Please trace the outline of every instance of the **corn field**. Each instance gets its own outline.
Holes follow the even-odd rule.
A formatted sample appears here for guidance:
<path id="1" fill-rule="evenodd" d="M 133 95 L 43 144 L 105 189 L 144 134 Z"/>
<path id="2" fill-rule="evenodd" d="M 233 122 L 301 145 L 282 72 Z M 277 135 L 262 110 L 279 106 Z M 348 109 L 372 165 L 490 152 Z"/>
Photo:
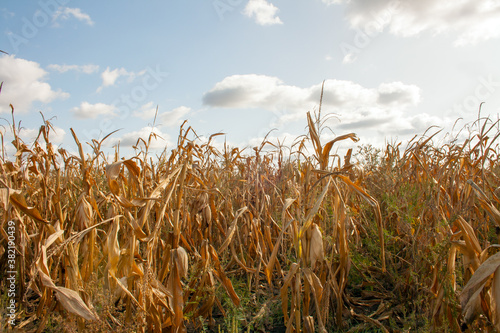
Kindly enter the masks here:
<path id="1" fill-rule="evenodd" d="M 16 329 L 33 332 L 110 332 L 412 332 L 417 331 L 500 332 L 500 210 L 498 122 L 481 118 L 466 128 L 469 139 L 438 144 L 437 133 L 415 137 L 403 148 L 402 143 L 388 144 L 383 150 L 365 145 L 340 157 L 335 152 L 342 140 L 357 141 L 355 133 L 341 135 L 328 142 L 321 142 L 322 119 L 319 114 L 307 114 L 307 133 L 289 147 L 266 140 L 253 149 L 217 148 L 210 142 L 222 133 L 213 134 L 207 143 L 200 144 L 195 130 L 182 124 L 176 147 L 154 156 L 147 150 L 154 135 L 138 140 L 134 158 L 106 157 L 101 146 L 108 137 L 83 144 L 71 129 L 79 154 L 73 155 L 49 142 L 52 124 L 45 120 L 34 143 L 23 142 L 13 115 L 11 129 L 15 139 L 10 143 L 2 141 L 0 168 L 1 255 L 0 274 L 7 271 L 8 222 L 15 221 L 17 289 Z M 18 152 L 10 160 L 5 157 L 5 146 L 13 144 Z M 7 307 L 6 280 L 2 278 L 2 311 Z M 14 328 L 2 320 L 2 330 Z M 84 153 L 85 144 L 91 147 L 90 153 Z"/>

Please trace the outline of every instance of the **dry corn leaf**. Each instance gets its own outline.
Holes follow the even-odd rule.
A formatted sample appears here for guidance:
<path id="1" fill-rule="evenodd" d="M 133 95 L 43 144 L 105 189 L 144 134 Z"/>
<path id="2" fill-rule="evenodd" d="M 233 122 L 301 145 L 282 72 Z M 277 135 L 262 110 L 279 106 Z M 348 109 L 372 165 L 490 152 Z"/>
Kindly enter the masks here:
<path id="1" fill-rule="evenodd" d="M 21 193 L 16 191 L 17 192 L 10 192 L 10 202 L 17 208 L 29 216 L 37 221 L 41 222 L 48 223 L 41 215 L 38 209 L 34 207 L 28 207 L 24 197 Z"/>
<path id="2" fill-rule="evenodd" d="M 56 291 L 57 298 L 64 309 L 87 320 L 99 320 L 99 318 L 90 310 L 77 292 L 73 290 L 62 287 L 59 287 L 55 285 L 49 275 L 49 272 L 47 264 L 46 247 L 42 244 L 41 250 L 41 254 L 37 262 L 38 272 L 42 280 L 42 284 L 46 287 Z"/>
<path id="3" fill-rule="evenodd" d="M 56 292 L 57 297 L 64 309 L 85 319 L 90 321 L 99 319 L 87 306 L 76 291 L 62 287 L 53 288 Z"/>
<path id="4" fill-rule="evenodd" d="M 389 332 L 386 327 L 377 320 L 361 314 L 355 313 L 353 309 L 350 310 L 352 316 L 360 319 L 364 321 L 377 327 L 385 333 L 389 333 Z"/>
<path id="5" fill-rule="evenodd" d="M 274 246 L 273 245 L 273 250 L 268 262 L 264 270 L 267 279 L 269 284 L 271 284 L 271 280 L 273 268 L 277 257 L 278 253 L 284 234 L 294 220 L 292 217 L 280 230 L 280 233 L 278 238 Z M 282 221 L 286 221 L 287 212 L 290 206 L 294 203 L 296 199 L 292 198 L 286 198 L 283 206 L 282 213 Z M 288 213 L 290 217 L 291 215 Z"/>
<path id="6" fill-rule="evenodd" d="M 307 118 L 309 130 L 310 138 L 313 144 L 316 153 L 316 157 L 321 158 L 322 154 L 320 140 L 319 136 L 316 130 L 316 127 L 309 112 L 307 112 Z M 320 162 L 321 164 L 321 159 Z"/>
<path id="7" fill-rule="evenodd" d="M 292 217 L 287 223 L 280 231 L 280 234 L 274 246 L 273 251 L 267 265 L 266 266 L 264 271 L 266 275 L 269 284 L 271 284 L 271 280 L 273 268 L 277 257 L 281 242 L 282 242 L 283 236 L 286 231 L 291 224 L 294 220 Z"/>
<path id="8" fill-rule="evenodd" d="M 500 252 L 490 257 L 483 263 L 479 267 L 474 273 L 462 291 L 460 295 L 460 300 L 462 309 L 466 309 L 467 305 L 470 301 L 473 295 L 479 291 L 480 292 L 485 285 L 485 283 L 498 268 L 500 265 Z M 464 313 L 464 310 L 461 311 Z"/>
<path id="9" fill-rule="evenodd" d="M 362 188 L 356 184 L 351 181 L 348 177 L 342 175 L 338 175 L 339 178 L 359 195 L 368 203 L 373 207 L 377 222 L 379 231 L 379 238 L 381 250 L 382 271 L 386 272 L 385 251 L 385 243 L 383 233 L 384 225 L 381 214 L 379 205 L 377 201 Z"/>
<path id="10" fill-rule="evenodd" d="M 467 222 L 460 216 L 458 216 L 457 220 L 456 220 L 459 226 L 460 230 L 462 230 L 465 242 L 466 242 L 467 246 L 474 250 L 477 255 L 479 255 L 482 251 L 478 240 L 473 229 L 468 222 Z"/>
<path id="11" fill-rule="evenodd" d="M 473 272 L 479 267 L 481 262 L 484 262 L 486 258 L 485 257 L 483 261 L 479 258 L 477 252 L 475 252 L 472 246 L 463 240 L 453 241 L 452 242 L 463 255 L 463 265 L 465 269 L 469 269 Z M 487 254 L 487 250 L 484 250 L 483 253 Z"/>
<path id="12" fill-rule="evenodd" d="M 500 265 L 495 271 L 493 275 L 492 283 L 491 288 L 491 302 L 492 316 L 492 320 L 496 330 L 500 332 Z"/>
<path id="13" fill-rule="evenodd" d="M 136 162 L 132 159 L 126 159 L 128 160 L 124 160 L 123 163 L 127 168 L 130 173 L 134 178 L 137 182 L 140 176 L 140 172 L 141 172 L 140 168 L 137 166 Z"/>
<path id="14" fill-rule="evenodd" d="M 473 179 L 468 179 L 467 182 L 474 190 L 477 195 L 478 193 L 479 199 L 479 201 L 481 205 L 488 213 L 498 226 L 500 226 L 500 212 L 492 203 L 480 187 L 471 180 Z"/>
<path id="15" fill-rule="evenodd" d="M 209 245 L 209 249 L 210 255 L 215 267 L 213 272 L 216 277 L 220 280 L 231 300 L 235 306 L 239 306 L 240 302 L 240 298 L 239 297 L 234 290 L 233 286 L 230 280 L 227 278 L 221 265 L 215 248 L 211 245 Z"/>
<path id="16" fill-rule="evenodd" d="M 350 139 L 354 142 L 358 142 L 360 140 L 359 139 L 355 133 L 348 133 L 350 134 L 341 135 L 330 141 L 324 146 L 322 151 L 323 169 L 328 166 L 329 154 L 331 150 L 331 149 L 336 142 L 348 139 Z"/>
<path id="17" fill-rule="evenodd" d="M 465 322 L 469 323 L 473 321 L 482 312 L 481 299 L 481 293 L 483 289 L 487 282 L 482 283 L 477 289 L 470 297 L 467 302 L 465 307 L 462 307 L 462 314 L 464 318 Z M 444 289 L 442 293 L 444 294 Z"/>
<path id="18" fill-rule="evenodd" d="M 145 311 L 145 310 L 142 306 L 137 300 L 134 296 L 122 282 L 122 280 L 126 281 L 128 279 L 118 279 L 114 276 L 112 276 L 112 277 L 116 283 L 116 286 L 122 289 L 122 290 L 133 302 L 133 303 L 143 311 Z"/>
<path id="19" fill-rule="evenodd" d="M 58 238 L 60 237 L 64 234 L 64 230 L 58 230 L 50 235 L 46 240 L 45 243 L 45 247 L 48 248 L 49 248 L 57 239 L 60 243 L 62 240 Z"/>
<path id="20" fill-rule="evenodd" d="M 321 312 L 320 304 L 323 292 L 323 288 L 319 279 L 308 267 L 302 270 L 307 281 L 311 289 L 313 296 L 313 300 L 318 314 L 317 319 L 318 318 L 319 331 L 323 333 L 327 332 L 324 326 L 324 324 L 320 314 Z M 305 297 L 310 297 L 306 293 Z"/>
<path id="21" fill-rule="evenodd" d="M 4 188 L 0 188 L 0 203 L 2 207 L 4 210 L 5 211 L 7 210 L 7 206 L 9 202 L 10 195 L 13 193 L 16 193 L 17 195 L 21 195 L 22 192 L 19 190 L 15 190 L 11 188 L 6 187 Z"/>
<path id="22" fill-rule="evenodd" d="M 121 169 L 122 164 L 126 166 L 135 181 L 139 184 L 140 169 L 137 165 L 131 158 L 127 160 L 119 161 L 112 164 L 108 164 L 106 167 L 106 174 L 109 188 L 114 195 L 119 196 L 120 191 L 120 187 L 116 179 L 119 177 Z M 129 201 L 124 198 L 120 198 L 123 203 L 127 203 Z"/>
<path id="23" fill-rule="evenodd" d="M 144 232 L 142 229 L 142 228 L 138 223 L 136 219 L 129 213 L 131 212 L 127 212 L 128 214 L 129 219 L 128 220 L 134 231 L 135 236 L 141 241 L 145 241 L 149 238 L 148 237 Z M 145 207 L 141 208 L 144 209 L 145 209 Z"/>
<path id="24" fill-rule="evenodd" d="M 172 314 L 174 314 L 173 313 L 169 306 L 167 297 L 169 296 L 169 295 L 153 287 L 151 290 L 155 296 L 157 300 L 157 302 L 154 302 L 161 305 L 165 308 Z"/>
<path id="25" fill-rule="evenodd" d="M 232 222 L 225 240 L 219 249 L 218 254 L 223 254 L 227 247 L 230 243 L 231 242 L 237 227 L 237 220 L 248 210 L 247 206 L 243 207 L 238 210 L 236 215 Z"/>
<path id="26" fill-rule="evenodd" d="M 144 272 L 142 268 L 138 266 L 135 260 L 133 262 L 132 268 L 132 272 L 140 277 L 142 277 L 144 276 Z"/>
<path id="27" fill-rule="evenodd" d="M 172 297 L 171 293 L 169 291 L 156 277 L 152 276 L 150 278 L 150 282 L 152 286 L 160 291 L 168 297 Z"/>
<path id="28" fill-rule="evenodd" d="M 172 180 L 172 185 L 170 186 L 175 186 L 176 181 L 180 171 L 184 168 L 179 167 L 170 172 L 166 178 L 163 179 L 151 193 L 149 196 L 151 199 L 156 199 L 160 197 L 161 193 L 168 185 Z M 142 228 L 144 225 L 154 202 L 154 200 L 151 200 L 147 202 L 146 206 L 142 207 L 140 213 L 138 220 L 135 222 L 134 229 L 136 229 L 136 233 L 143 233 Z"/>
<path id="29" fill-rule="evenodd" d="M 148 293 L 148 299 L 149 299 L 148 303 L 149 305 L 147 315 L 149 320 L 150 326 L 154 326 L 155 327 L 151 330 L 156 333 L 161 333 L 162 331 L 162 325 L 161 314 L 160 312 L 155 305 L 154 297 L 154 293 Z"/>
<path id="30" fill-rule="evenodd" d="M 331 182 L 331 178 L 328 178 L 328 180 L 321 193 L 317 199 L 314 206 L 313 207 L 308 213 L 304 220 L 304 222 L 300 230 L 299 235 L 299 239 L 303 236 L 305 232 L 311 225 L 314 217 L 318 211 L 329 188 L 329 186 Z"/>
<path id="31" fill-rule="evenodd" d="M 288 320 L 288 301 L 289 303 L 287 292 L 289 287 L 291 286 L 292 280 L 300 269 L 300 266 L 296 263 L 292 263 L 292 264 L 288 273 L 283 282 L 283 285 L 280 290 L 281 301 L 282 305 L 282 309 L 285 321 L 286 323 Z M 293 317 L 293 313 L 289 316 Z"/>

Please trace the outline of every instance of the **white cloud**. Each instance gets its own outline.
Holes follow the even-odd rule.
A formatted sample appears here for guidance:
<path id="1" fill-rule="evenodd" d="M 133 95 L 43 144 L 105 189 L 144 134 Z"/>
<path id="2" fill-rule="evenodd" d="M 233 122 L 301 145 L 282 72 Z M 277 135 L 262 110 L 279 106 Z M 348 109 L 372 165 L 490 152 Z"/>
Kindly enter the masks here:
<path id="1" fill-rule="evenodd" d="M 169 140 L 168 134 L 164 133 L 156 127 L 149 127 L 144 127 L 137 131 L 133 131 L 125 134 L 119 138 L 109 138 L 105 143 L 106 146 L 113 146 L 120 143 L 120 147 L 124 147 L 128 148 L 137 145 L 140 137 L 147 142 L 152 132 L 156 135 L 151 138 L 149 149 L 154 150 L 161 150 L 168 146 L 172 146 L 172 144 Z M 145 147 L 141 142 L 138 146 Z"/>
<path id="2" fill-rule="evenodd" d="M 322 113 L 337 113 L 341 122 L 338 126 L 347 130 L 368 128 L 375 129 L 388 128 L 386 129 L 400 128 L 401 119 L 409 119 L 404 111 L 420 102 L 420 88 L 400 82 L 381 83 L 377 88 L 367 88 L 350 81 L 338 80 L 326 80 L 324 84 L 323 103 Z M 278 126 L 304 118 L 306 111 L 311 111 L 318 106 L 321 93 L 322 83 L 307 87 L 301 87 L 286 85 L 278 78 L 261 75 L 250 74 L 230 76 L 215 84 L 215 86 L 203 96 L 203 103 L 208 106 L 214 107 L 247 109 L 259 108 L 271 111 L 276 115 Z"/>
<path id="3" fill-rule="evenodd" d="M 129 75 L 129 71 L 128 73 L 124 68 L 110 70 L 108 66 L 106 69 L 101 75 L 103 81 L 102 86 L 107 86 L 114 85 L 119 76 L 125 75 Z"/>
<path id="4" fill-rule="evenodd" d="M 68 71 L 74 71 L 83 73 L 87 74 L 91 74 L 98 71 L 100 66 L 92 64 L 82 65 L 70 65 L 62 64 L 64 65 L 55 64 L 51 64 L 47 66 L 48 69 L 56 71 L 62 73 L 64 73 Z"/>
<path id="5" fill-rule="evenodd" d="M 246 75 L 235 75 L 226 77 L 222 81 L 217 83 L 212 89 L 203 96 L 203 104 L 210 106 L 233 108 L 263 108 L 268 110 L 275 111 L 285 108 L 287 109 L 291 108 L 296 109 L 304 106 L 304 101 L 308 98 L 310 93 L 306 90 L 298 87 L 284 85 L 282 81 L 276 77 L 252 74 Z"/>
<path id="6" fill-rule="evenodd" d="M 328 5 L 341 3 L 343 1 L 341 0 L 322 0 L 322 2 Z"/>
<path id="7" fill-rule="evenodd" d="M 115 84 L 117 80 L 120 76 L 124 76 L 128 77 L 128 82 L 130 82 L 134 80 L 137 76 L 141 76 L 145 74 L 146 70 L 137 73 L 128 71 L 124 68 L 117 68 L 111 71 L 109 67 L 107 67 L 105 71 L 101 74 L 102 81 L 102 85 L 97 89 L 97 93 L 101 91 L 103 87 L 111 86 L 115 85 Z"/>
<path id="8" fill-rule="evenodd" d="M 383 104 L 389 105 L 393 104 L 404 105 L 417 105 L 420 101 L 420 90 L 417 86 L 413 85 L 406 85 L 401 82 L 394 82 L 390 83 L 383 83 L 379 85 L 378 92 L 378 103 Z"/>
<path id="9" fill-rule="evenodd" d="M 180 125 L 183 120 L 185 120 L 185 116 L 191 111 L 191 108 L 185 106 L 181 106 L 166 112 L 162 112 L 159 109 L 156 120 L 156 125 L 164 127 L 171 127 L 175 126 Z M 154 106 L 153 102 L 148 102 L 150 103 L 144 104 L 139 110 L 134 111 L 133 116 L 140 118 L 144 120 L 153 121 L 156 111 L 156 106 Z"/>
<path id="10" fill-rule="evenodd" d="M 71 111 L 77 118 L 82 119 L 94 119 L 99 116 L 115 116 L 116 107 L 114 105 L 110 105 L 102 103 L 91 104 L 87 102 L 82 102 L 79 107 L 74 107 Z"/>
<path id="11" fill-rule="evenodd" d="M 82 21 L 88 25 L 90 26 L 94 25 L 94 23 L 88 14 L 82 12 L 80 8 L 59 7 L 59 8 L 54 14 L 52 18 L 53 22 L 57 25 L 56 21 L 59 19 L 63 20 L 67 20 L 73 17 L 80 21 Z"/>
<path id="12" fill-rule="evenodd" d="M 263 108 L 271 111 L 286 110 L 296 111 L 300 110 L 304 111 L 318 104 L 321 93 L 321 84 L 305 88 L 295 86 L 285 85 L 279 78 L 262 75 L 249 74 L 247 75 L 235 75 L 227 77 L 215 84 L 213 88 L 203 96 L 203 103 L 207 106 L 233 108 Z M 325 86 L 323 104 L 332 106 L 337 108 L 354 107 L 361 105 L 395 105 L 399 106 L 419 103 L 420 89 L 413 85 L 406 85 L 400 82 L 384 83 L 380 85 L 378 89 L 369 89 L 350 81 L 336 80 L 325 80 Z"/>
<path id="13" fill-rule="evenodd" d="M 352 0 L 348 1 L 344 0 L 347 6 L 346 15 L 352 27 L 358 29 L 371 29 L 375 27 L 379 29 L 387 27 L 392 34 L 405 37 L 417 35 L 424 32 L 428 32 L 434 35 L 438 34 L 451 33 L 457 35 L 454 45 L 461 46 L 500 37 L 500 2 L 496 0 L 477 1 L 473 0 L 444 0 L 440 1 L 428 0 L 413 1 L 391 0 Z M 343 1 L 322 0 L 329 4 Z"/>
<path id="14" fill-rule="evenodd" d="M 191 110 L 191 108 L 184 106 L 180 106 L 170 111 L 162 113 L 159 115 L 159 119 L 161 123 L 161 125 L 170 127 L 179 125 L 184 119 L 185 121 L 185 117 Z"/>
<path id="15" fill-rule="evenodd" d="M 12 104 L 18 112 L 28 112 L 33 102 L 37 102 L 48 103 L 58 98 L 66 98 L 70 95 L 59 90 L 57 91 L 52 90 L 50 84 L 46 82 L 47 72 L 41 68 L 38 63 L 20 58 L 16 58 L 12 55 L 5 55 L 0 58 L 0 81 L 4 81 L 0 95 L 0 113 L 10 112 L 10 108 L 9 104 Z"/>
<path id="16" fill-rule="evenodd" d="M 144 120 L 152 121 L 154 119 L 156 112 L 156 107 L 153 102 L 148 102 L 140 107 L 139 110 L 134 111 L 133 114 L 134 117 L 140 118 Z"/>
<path id="17" fill-rule="evenodd" d="M 345 64 L 353 63 L 357 58 L 357 54 L 354 52 L 346 52 L 346 53 L 342 61 Z"/>
<path id="18" fill-rule="evenodd" d="M 249 0 L 244 10 L 245 15 L 251 18 L 254 17 L 258 25 L 268 25 L 281 24 L 283 23 L 280 18 L 276 16 L 279 9 L 272 4 L 264 0 Z"/>

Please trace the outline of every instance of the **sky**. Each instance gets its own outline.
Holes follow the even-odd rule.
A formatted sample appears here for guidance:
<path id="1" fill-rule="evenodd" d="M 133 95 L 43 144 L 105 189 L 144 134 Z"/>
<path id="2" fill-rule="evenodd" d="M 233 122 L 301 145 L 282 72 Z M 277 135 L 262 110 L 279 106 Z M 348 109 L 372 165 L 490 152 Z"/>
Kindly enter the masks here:
<path id="1" fill-rule="evenodd" d="M 123 154 L 130 154 L 139 137 L 147 138 L 152 131 L 157 135 L 150 149 L 174 149 L 180 126 L 186 119 L 203 141 L 212 134 L 223 132 L 216 140 L 241 148 L 259 145 L 266 134 L 273 140 L 291 144 L 295 138 L 306 133 L 306 112 L 318 112 L 322 85 L 324 81 L 322 116 L 328 115 L 322 137 L 323 143 L 340 135 L 353 132 L 360 138 L 359 145 L 383 146 L 385 142 L 403 141 L 423 133 L 431 126 L 453 136 L 464 135 L 458 130 L 478 117 L 479 104 L 483 102 L 481 115 L 497 120 L 500 107 L 500 0 L 419 0 L 276 0 L 104 1 L 41 0 L 37 1 L 5 1 L 0 4 L 0 48 L 4 53 L 0 53 L 0 130 L 6 142 L 12 139 L 10 128 L 12 103 L 16 122 L 21 121 L 21 137 L 30 145 L 44 119 L 50 119 L 55 131 L 51 137 L 54 143 L 70 151 L 77 151 L 69 128 L 74 130 L 81 142 L 99 140 L 116 130 L 102 145 L 111 151 L 118 143 Z M 7 153 L 13 154 L 13 146 L 7 143 Z"/>

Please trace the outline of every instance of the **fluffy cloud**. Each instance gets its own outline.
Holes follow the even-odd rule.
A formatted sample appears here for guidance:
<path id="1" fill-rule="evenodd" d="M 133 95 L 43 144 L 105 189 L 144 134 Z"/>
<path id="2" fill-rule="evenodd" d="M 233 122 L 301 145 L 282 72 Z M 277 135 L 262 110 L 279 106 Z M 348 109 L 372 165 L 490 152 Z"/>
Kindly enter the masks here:
<path id="1" fill-rule="evenodd" d="M 70 94 L 60 91 L 54 91 L 51 87 L 49 83 L 45 82 L 47 76 L 47 72 L 41 68 L 38 63 L 24 59 L 16 58 L 12 55 L 5 55 L 0 58 L 0 79 L 3 83 L 2 89 L 0 95 L 0 113 L 10 112 L 10 108 L 9 104 L 13 105 L 18 112 L 27 112 L 35 101 L 44 103 L 48 103 L 58 98 L 67 98 Z"/>
<path id="2" fill-rule="evenodd" d="M 401 82 L 393 82 L 391 83 L 383 83 L 379 85 L 378 92 L 378 103 L 385 105 L 397 104 L 400 105 L 416 105 L 420 100 L 420 90 L 417 86 L 413 85 L 406 85 Z"/>
<path id="3" fill-rule="evenodd" d="M 203 96 L 203 104 L 214 107 L 237 108 L 261 108 L 273 111 L 286 109 L 291 111 L 306 110 L 318 104 L 321 91 L 322 83 L 305 88 L 295 86 L 285 85 L 279 78 L 262 75 L 249 74 L 247 75 L 235 75 L 227 77 L 215 84 L 215 86 Z M 417 104 L 420 98 L 420 90 L 417 86 L 404 84 L 400 82 L 383 83 L 376 89 L 369 89 L 350 81 L 336 80 L 326 80 L 324 85 L 323 104 L 339 108 L 353 108 L 363 105 L 369 106 L 374 105 L 393 105 L 398 107 Z"/>
<path id="4" fill-rule="evenodd" d="M 109 138 L 106 142 L 106 146 L 113 146 L 118 144 L 122 147 L 129 148 L 138 145 L 139 139 L 140 138 L 147 142 L 149 138 L 152 133 L 154 134 L 151 139 L 149 149 L 154 150 L 162 150 L 167 146 L 171 146 L 171 143 L 167 134 L 161 132 L 161 130 L 155 127 L 144 127 L 139 130 L 130 132 L 125 134 L 120 138 Z M 139 145 L 143 147 L 140 143 Z"/>
<path id="5" fill-rule="evenodd" d="M 275 111 L 285 108 L 300 108 L 304 106 L 304 101 L 309 98 L 310 92 L 306 89 L 293 86 L 284 85 L 282 81 L 276 77 L 252 74 L 246 75 L 235 75 L 224 78 L 221 82 L 219 82 L 208 92 L 203 97 L 203 103 L 208 106 L 234 108 L 262 108 Z"/>
<path id="6" fill-rule="evenodd" d="M 159 116 L 160 122 L 163 126 L 167 126 L 170 127 L 179 125 L 185 118 L 185 117 L 191 110 L 191 108 L 184 106 L 180 106 L 170 111 L 162 113 Z"/>
<path id="7" fill-rule="evenodd" d="M 139 109 L 133 112 L 133 116 L 139 118 L 149 121 L 150 119 L 151 121 L 154 119 L 156 112 L 156 106 L 152 103 L 154 102 L 148 102 L 140 107 Z"/>
<path id="8" fill-rule="evenodd" d="M 417 105 L 420 101 L 420 88 L 400 82 L 382 83 L 376 88 L 367 88 L 350 81 L 338 80 L 326 80 L 324 84 L 323 103 L 323 114 L 332 112 L 337 113 L 341 122 L 338 127 L 348 130 L 369 128 L 382 130 L 411 126 L 411 122 L 404 112 L 408 108 Z M 208 106 L 214 107 L 247 109 L 252 108 L 259 108 L 271 111 L 278 117 L 276 124 L 283 124 L 304 118 L 304 113 L 313 109 L 318 106 L 321 93 L 322 83 L 303 88 L 284 84 L 279 78 L 261 75 L 251 74 L 247 75 L 237 75 L 226 77 L 203 96 L 203 103 Z"/>
<path id="9" fill-rule="evenodd" d="M 71 18 L 72 17 L 76 19 L 85 23 L 90 26 L 94 25 L 94 23 L 88 14 L 82 12 L 80 8 L 79 8 L 60 7 L 54 14 L 52 18 L 53 22 L 57 27 L 57 25 L 56 21 L 60 19 L 61 20 L 67 20 Z"/>
<path id="10" fill-rule="evenodd" d="M 62 64 L 64 65 L 55 64 L 51 64 L 46 67 L 50 70 L 56 71 L 62 73 L 64 73 L 68 71 L 74 71 L 83 73 L 87 74 L 91 74 L 98 71 L 100 66 L 91 64 L 83 65 L 70 65 Z"/>
<path id="11" fill-rule="evenodd" d="M 165 112 L 158 111 L 156 122 L 157 126 L 163 126 L 170 127 L 179 125 L 184 120 L 186 115 L 191 111 L 191 108 L 184 106 L 180 106 L 169 111 Z M 156 112 L 156 108 L 153 103 L 154 102 L 150 102 L 145 104 L 138 110 L 133 113 L 134 116 L 142 119 L 151 121 L 154 119 Z"/>
<path id="12" fill-rule="evenodd" d="M 343 1 L 341 0 L 322 0 L 322 2 L 328 5 L 340 3 Z"/>
<path id="13" fill-rule="evenodd" d="M 283 23 L 280 18 L 276 16 L 279 9 L 272 4 L 264 0 L 249 0 L 244 10 L 244 14 L 249 17 L 254 18 L 259 25 L 268 25 L 281 24 Z"/>
<path id="14" fill-rule="evenodd" d="M 108 66 L 106 69 L 101 75 L 103 81 L 102 86 L 107 86 L 114 85 L 119 76 L 128 75 L 129 75 L 129 72 L 128 72 L 123 68 L 111 70 Z"/>
<path id="15" fill-rule="evenodd" d="M 91 104 L 87 102 L 82 102 L 79 107 L 74 107 L 71 111 L 77 118 L 82 119 L 94 119 L 100 116 L 115 116 L 116 107 L 114 105 L 110 105 L 102 103 Z"/>
<path id="16" fill-rule="evenodd" d="M 435 1 L 431 0 L 412 1 L 392 0 L 374 0 L 370 1 L 362 0 L 322 0 L 327 4 L 345 2 L 347 7 L 347 17 L 353 28 L 371 30 L 387 27 L 392 34 L 405 37 L 417 35 L 423 32 L 430 32 L 431 34 L 454 33 L 457 37 L 454 44 L 458 46 L 477 43 L 477 42 L 500 37 L 500 2 L 493 0 L 478 1 L 472 0 L 464 0 L 460 1 L 452 0 Z"/>
<path id="17" fill-rule="evenodd" d="M 97 89 L 97 93 L 101 91 L 103 87 L 111 86 L 115 85 L 115 84 L 117 80 L 120 76 L 124 76 L 128 77 L 128 82 L 130 82 L 134 80 L 137 76 L 141 76 L 145 74 L 146 70 L 137 73 L 128 71 L 124 68 L 119 68 L 112 70 L 111 71 L 109 67 L 107 67 L 105 71 L 101 74 L 102 81 L 102 85 Z"/>

